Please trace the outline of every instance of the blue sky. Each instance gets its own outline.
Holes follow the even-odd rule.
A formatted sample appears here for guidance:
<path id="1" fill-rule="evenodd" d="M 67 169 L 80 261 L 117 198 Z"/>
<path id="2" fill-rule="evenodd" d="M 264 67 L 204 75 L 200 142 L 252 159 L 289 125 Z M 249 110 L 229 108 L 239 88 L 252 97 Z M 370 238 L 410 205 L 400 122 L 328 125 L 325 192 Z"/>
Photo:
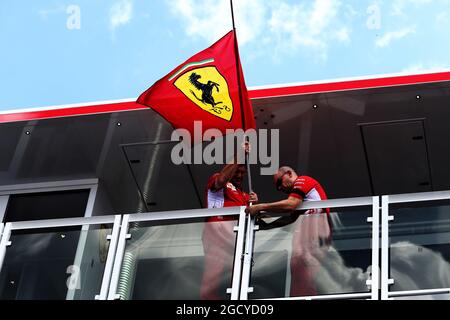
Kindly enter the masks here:
<path id="1" fill-rule="evenodd" d="M 228 0 L 73 0 L 69 1 L 43 0 L 0 0 L 0 110 L 7 110 L 136 97 L 147 88 L 193 54 L 207 47 L 232 28 Z M 242 61 L 247 87 L 393 73 L 417 73 L 431 71 L 450 70 L 450 0 L 273 0 L 235 0 L 236 23 Z"/>

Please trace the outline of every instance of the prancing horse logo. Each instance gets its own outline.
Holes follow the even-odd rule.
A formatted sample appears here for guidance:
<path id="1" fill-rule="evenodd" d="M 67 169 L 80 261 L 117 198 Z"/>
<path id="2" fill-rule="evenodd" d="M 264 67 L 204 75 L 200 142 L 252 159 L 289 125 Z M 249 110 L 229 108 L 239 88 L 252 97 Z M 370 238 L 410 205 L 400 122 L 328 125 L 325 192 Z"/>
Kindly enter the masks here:
<path id="1" fill-rule="evenodd" d="M 222 119 L 229 121 L 231 120 L 233 113 L 233 104 L 229 92 L 227 83 L 225 79 L 214 66 L 209 66 L 190 70 L 181 75 L 173 84 L 188 98 L 203 110 Z"/>
<path id="2" fill-rule="evenodd" d="M 202 77 L 194 72 L 190 74 L 189 79 L 189 80 L 193 86 L 194 85 L 197 89 L 202 91 L 202 97 L 201 99 L 197 97 L 194 91 L 190 90 L 193 95 L 200 101 L 205 104 L 211 104 L 213 108 L 217 106 L 218 104 L 222 104 L 224 102 L 215 102 L 212 93 L 213 88 L 215 88 L 219 93 L 219 84 L 210 80 L 209 79 L 206 85 L 198 81 Z"/>

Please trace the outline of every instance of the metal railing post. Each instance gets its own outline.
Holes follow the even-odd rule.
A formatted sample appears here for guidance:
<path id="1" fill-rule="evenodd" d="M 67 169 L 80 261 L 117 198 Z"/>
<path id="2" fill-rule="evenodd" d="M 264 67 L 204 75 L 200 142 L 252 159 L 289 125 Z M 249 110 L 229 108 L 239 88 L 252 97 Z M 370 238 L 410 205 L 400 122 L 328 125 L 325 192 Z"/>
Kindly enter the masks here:
<path id="1" fill-rule="evenodd" d="M 114 260 L 116 252 L 119 236 L 121 221 L 121 216 L 116 214 L 111 234 L 107 236 L 107 240 L 110 241 L 110 245 L 109 245 L 106 263 L 102 280 L 101 289 L 99 295 L 96 295 L 95 298 L 97 300 L 106 300 L 108 295 L 114 263 Z"/>
<path id="2" fill-rule="evenodd" d="M 246 228 L 245 229 L 246 223 L 245 225 L 246 220 L 245 207 L 241 207 L 239 215 L 239 225 L 234 227 L 234 231 L 237 232 L 237 236 L 235 254 L 233 271 L 232 288 L 227 289 L 227 293 L 231 293 L 231 300 L 238 300 L 239 298 L 241 283 L 242 267 L 242 263 L 244 251 L 244 239 Z"/>
<path id="3" fill-rule="evenodd" d="M 389 285 L 393 284 L 394 280 L 389 278 L 389 221 L 394 220 L 394 217 L 389 215 L 389 196 L 382 196 L 382 203 L 381 226 L 381 300 L 389 300 Z"/>
<path id="4" fill-rule="evenodd" d="M 10 237 L 11 235 L 11 223 L 6 223 L 6 225 L 4 227 L 3 232 L 1 237 L 0 246 L 0 272 L 1 272 L 4 261 L 4 260 L 6 253 L 6 248 L 11 245 Z"/>
<path id="5" fill-rule="evenodd" d="M 249 287 L 250 283 L 250 279 L 253 257 L 253 251 L 254 233 L 257 228 L 255 225 L 255 219 L 248 215 L 247 218 L 246 236 L 245 251 L 243 256 L 243 260 L 242 277 L 240 299 L 243 300 L 248 300 L 248 293 L 253 292 L 253 288 Z"/>
<path id="6" fill-rule="evenodd" d="M 120 296 L 116 295 L 118 283 L 119 281 L 122 262 L 124 256 L 126 244 L 126 240 L 132 236 L 128 232 L 130 215 L 126 214 L 128 215 L 124 215 L 122 220 L 116 254 L 114 260 L 114 264 L 111 277 L 110 287 L 107 299 L 110 300 L 120 299 Z"/>
<path id="7" fill-rule="evenodd" d="M 379 272 L 380 268 L 379 261 L 379 246 L 380 248 L 379 239 L 380 236 L 379 231 L 380 222 L 379 224 L 380 208 L 379 203 L 380 199 L 377 195 L 376 197 L 373 197 L 372 212 L 372 217 L 367 218 L 367 222 L 372 223 L 372 258 L 371 279 L 366 281 L 366 284 L 371 287 L 371 300 L 378 300 L 378 292 L 380 284 L 380 276 Z"/>

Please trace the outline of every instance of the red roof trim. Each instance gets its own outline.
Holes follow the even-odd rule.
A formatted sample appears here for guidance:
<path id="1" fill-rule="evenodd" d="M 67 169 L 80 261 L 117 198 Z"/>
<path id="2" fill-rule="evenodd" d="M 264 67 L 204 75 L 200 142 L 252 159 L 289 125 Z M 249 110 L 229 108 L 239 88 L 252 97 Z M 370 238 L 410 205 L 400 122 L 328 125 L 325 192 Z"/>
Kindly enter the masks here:
<path id="1" fill-rule="evenodd" d="M 446 81 L 450 81 L 450 72 L 443 72 L 441 73 L 424 74 L 418 75 L 396 76 L 391 77 L 348 81 L 326 83 L 294 86 L 287 87 L 260 89 L 249 91 L 249 95 L 251 99 L 275 97 L 292 95 L 296 95 L 318 93 L 354 90 L 358 90 L 374 88 L 385 87 L 409 85 L 424 83 L 428 83 Z"/>
<path id="2" fill-rule="evenodd" d="M 315 84 L 307 84 L 274 88 L 266 88 L 249 90 L 249 95 L 250 99 L 257 99 L 295 95 L 354 90 L 366 89 L 384 87 L 398 86 L 437 82 L 450 81 L 450 72 L 435 73 L 415 75 L 395 76 L 380 78 L 353 80 Z M 88 106 L 70 107 L 57 109 L 32 111 L 4 114 L 0 114 L 0 123 L 35 120 L 40 119 L 63 117 L 115 112 L 146 109 L 147 107 L 138 104 L 134 102 L 120 102 Z"/>
<path id="3" fill-rule="evenodd" d="M 99 105 L 78 107 L 73 107 L 49 110 L 43 110 L 27 112 L 17 113 L 4 114 L 0 114 L 0 123 L 12 122 L 21 121 L 27 121 L 41 119 L 64 117 L 95 114 L 116 112 L 123 111 L 137 110 L 142 109 L 147 109 L 147 107 L 133 102 L 125 102 L 123 103 L 116 103 Z"/>

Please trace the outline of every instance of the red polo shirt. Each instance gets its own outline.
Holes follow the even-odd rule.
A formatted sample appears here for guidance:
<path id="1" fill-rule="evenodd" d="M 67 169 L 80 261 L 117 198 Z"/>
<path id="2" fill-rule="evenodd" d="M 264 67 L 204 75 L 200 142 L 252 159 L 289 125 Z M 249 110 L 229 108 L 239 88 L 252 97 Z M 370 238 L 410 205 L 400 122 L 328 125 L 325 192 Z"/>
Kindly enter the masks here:
<path id="1" fill-rule="evenodd" d="M 318 181 L 308 176 L 298 176 L 294 183 L 293 189 L 289 196 L 304 200 L 305 201 L 316 201 L 327 200 L 327 196 L 323 188 Z M 328 213 L 331 211 L 327 207 L 326 212 Z M 313 213 L 313 210 L 310 211 Z"/>
<path id="2" fill-rule="evenodd" d="M 207 208 L 217 208 L 239 206 L 247 206 L 250 198 L 248 193 L 245 192 L 235 186 L 230 182 L 229 182 L 222 188 L 218 190 L 214 190 L 216 179 L 219 177 L 220 173 L 216 173 L 209 178 L 205 194 L 205 202 Z M 213 217 L 208 221 L 215 220 L 233 220 L 237 217 L 233 216 L 227 216 L 225 217 Z"/>

